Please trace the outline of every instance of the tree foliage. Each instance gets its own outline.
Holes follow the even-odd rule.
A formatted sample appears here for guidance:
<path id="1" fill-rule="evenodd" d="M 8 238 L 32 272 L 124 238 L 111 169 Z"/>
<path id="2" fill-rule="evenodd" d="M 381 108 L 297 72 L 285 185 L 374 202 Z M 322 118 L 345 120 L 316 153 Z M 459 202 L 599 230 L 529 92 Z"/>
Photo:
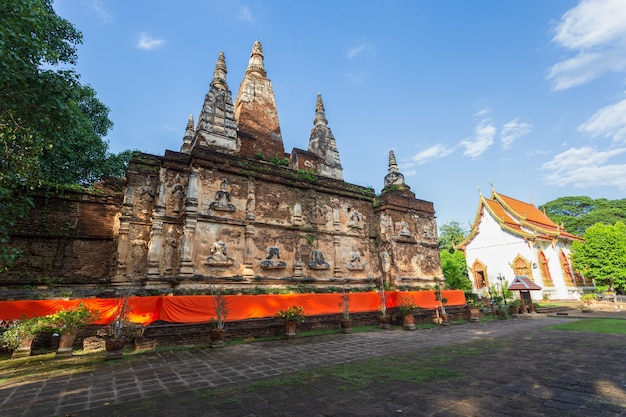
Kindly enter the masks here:
<path id="1" fill-rule="evenodd" d="M 456 251 L 455 246 L 461 242 L 467 237 L 469 232 L 457 221 L 451 221 L 440 226 L 439 239 L 440 256 L 442 271 L 448 288 L 465 290 L 469 290 L 472 286 L 468 275 L 465 254 L 461 251 Z"/>
<path id="2" fill-rule="evenodd" d="M 619 221 L 626 222 L 626 199 L 616 200 L 598 199 L 594 199 L 584 196 L 570 196 L 556 199 L 538 207 L 545 211 L 546 215 L 558 224 L 562 224 L 566 231 L 582 236 L 589 227 L 597 223 L 602 223 L 606 225 L 612 225 Z"/>
<path id="3" fill-rule="evenodd" d="M 454 249 L 456 245 L 463 241 L 467 237 L 469 233 L 467 229 L 461 225 L 461 223 L 457 221 L 451 221 L 440 226 L 439 231 L 439 246 L 441 250 L 447 250 Z"/>
<path id="4" fill-rule="evenodd" d="M 24 215 L 31 204 L 30 193 L 39 186 L 50 184 L 89 184 L 103 177 L 121 174 L 128 155 L 113 155 L 108 152 L 108 145 L 103 139 L 112 125 L 108 117 L 109 109 L 96 98 L 96 93 L 91 87 L 81 85 L 77 74 L 71 68 L 77 61 L 76 47 L 82 40 L 82 34 L 68 21 L 58 16 L 52 6 L 52 0 L 7 0 L 0 2 L 0 113 L 0 243 L 0 271 L 9 263 L 15 252 L 5 247 L 9 230 L 19 217 Z"/>
<path id="5" fill-rule="evenodd" d="M 613 225 L 606 225 L 602 223 L 597 223 L 587 229 L 584 236 L 585 242 L 573 242 L 571 258 L 574 268 L 595 281 L 595 285 L 606 285 L 622 293 L 626 290 L 626 225 L 620 221 Z"/>
<path id="6" fill-rule="evenodd" d="M 471 289 L 472 285 L 468 275 L 468 270 L 464 253 L 461 251 L 456 251 L 442 250 L 440 252 L 441 266 L 447 287 L 453 289 L 458 289 L 466 291 Z"/>

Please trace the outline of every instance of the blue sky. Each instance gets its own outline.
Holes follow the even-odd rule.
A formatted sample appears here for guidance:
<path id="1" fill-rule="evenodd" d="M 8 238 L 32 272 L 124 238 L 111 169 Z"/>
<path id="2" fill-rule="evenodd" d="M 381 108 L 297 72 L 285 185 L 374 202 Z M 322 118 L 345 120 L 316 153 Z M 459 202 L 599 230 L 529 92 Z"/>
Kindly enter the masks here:
<path id="1" fill-rule="evenodd" d="M 160 155 L 167 149 L 179 150 L 189 114 L 197 120 L 220 51 L 225 52 L 229 87 L 235 98 L 255 39 L 262 43 L 267 74 L 273 84 L 285 148 L 307 148 L 318 92 L 322 94 L 328 123 L 337 141 L 346 181 L 381 190 L 387 170 L 389 150 L 394 150 L 400 169 L 417 198 L 434 202 L 439 225 L 454 220 L 467 226 L 474 219 L 480 191 L 488 196 L 492 184 L 499 193 L 539 205 L 563 196 L 585 195 L 594 198 L 626 198 L 626 3 L 622 0 L 571 0 L 379 1 L 359 0 L 305 2 L 281 0 L 265 1 L 55 0 L 54 9 L 84 34 L 76 68 L 83 83 L 92 85 L 109 108 L 114 127 L 107 137 L 112 153 L 130 148 Z"/>

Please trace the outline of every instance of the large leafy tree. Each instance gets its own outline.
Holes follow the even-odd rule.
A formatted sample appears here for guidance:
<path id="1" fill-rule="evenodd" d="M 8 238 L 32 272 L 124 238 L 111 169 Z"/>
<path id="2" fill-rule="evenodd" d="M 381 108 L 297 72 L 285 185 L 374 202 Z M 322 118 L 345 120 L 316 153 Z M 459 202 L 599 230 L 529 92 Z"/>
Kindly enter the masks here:
<path id="1" fill-rule="evenodd" d="M 30 193 L 40 185 L 76 183 L 86 185 L 104 176 L 118 176 L 123 172 L 124 162 L 128 155 L 112 155 L 107 151 L 108 145 L 103 139 L 112 124 L 108 117 L 109 109 L 98 100 L 92 87 L 80 85 L 78 76 L 71 67 L 77 62 L 76 47 L 82 40 L 82 34 L 69 22 L 56 14 L 50 0 L 6 0 L 0 2 L 0 96 L 0 272 L 16 254 L 5 245 L 10 228 L 31 204 Z"/>
<path id="2" fill-rule="evenodd" d="M 575 269 L 582 272 L 586 277 L 594 279 L 596 286 L 605 285 L 622 293 L 626 291 L 626 225 L 620 221 L 613 225 L 608 225 L 597 223 L 587 229 L 584 235 L 585 242 L 574 242 L 572 246 L 572 262 Z"/>
<path id="3" fill-rule="evenodd" d="M 471 289 L 471 283 L 468 275 L 465 254 L 461 251 L 455 250 L 455 246 L 465 239 L 469 232 L 457 221 L 451 221 L 440 226 L 439 239 L 440 255 L 442 271 L 448 288 L 467 290 Z"/>
<path id="4" fill-rule="evenodd" d="M 616 200 L 598 199 L 594 199 L 584 196 L 569 196 L 559 198 L 549 202 L 540 207 L 552 220 L 559 224 L 563 224 L 565 230 L 578 235 L 582 235 L 589 227 L 597 223 L 602 223 L 608 225 L 612 225 L 619 221 L 626 222 L 626 199 Z"/>

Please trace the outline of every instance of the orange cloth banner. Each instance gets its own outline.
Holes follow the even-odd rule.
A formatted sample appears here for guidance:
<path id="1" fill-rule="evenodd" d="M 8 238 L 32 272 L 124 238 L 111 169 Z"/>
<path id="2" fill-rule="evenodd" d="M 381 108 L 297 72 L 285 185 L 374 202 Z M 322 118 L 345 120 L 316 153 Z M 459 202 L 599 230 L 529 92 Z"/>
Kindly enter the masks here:
<path id="1" fill-rule="evenodd" d="M 294 305 L 303 306 L 306 316 L 340 314 L 342 303 L 342 293 L 322 294 L 240 295 L 224 295 L 228 311 L 227 321 L 232 321 L 275 316 L 277 312 Z M 149 297 L 130 297 L 128 304 L 128 316 L 129 321 L 146 325 L 158 320 L 177 323 L 198 323 L 207 322 L 216 316 L 212 296 L 153 296 Z M 90 309 L 99 313 L 99 318 L 94 324 L 109 324 L 114 320 L 120 299 L 111 299 L 92 298 L 71 300 L 32 300 L 0 302 L 0 319 L 7 320 L 36 317 L 54 313 L 62 308 L 70 308 L 82 302 Z M 436 300 L 434 291 L 417 291 L 401 292 L 389 291 L 385 293 L 387 309 L 397 307 L 403 299 L 410 298 L 419 308 L 432 309 L 439 307 L 441 303 Z M 381 300 L 379 292 L 350 293 L 349 309 L 351 313 L 375 311 L 380 307 Z M 460 290 L 443 290 L 441 296 L 447 299 L 446 306 L 460 306 L 466 304 L 464 292 Z"/>

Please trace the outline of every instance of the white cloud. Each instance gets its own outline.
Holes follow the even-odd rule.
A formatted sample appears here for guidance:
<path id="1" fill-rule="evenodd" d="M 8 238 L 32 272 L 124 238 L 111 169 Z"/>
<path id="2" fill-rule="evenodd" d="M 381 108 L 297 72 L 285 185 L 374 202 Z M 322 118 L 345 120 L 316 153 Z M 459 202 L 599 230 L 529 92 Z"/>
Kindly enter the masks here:
<path id="1" fill-rule="evenodd" d="M 607 106 L 599 110 L 584 123 L 578 127 L 578 131 L 585 133 L 593 137 L 603 137 L 612 138 L 614 142 L 626 141 L 626 99 L 615 104 Z"/>
<path id="2" fill-rule="evenodd" d="M 255 21 L 250 10 L 247 6 L 242 6 L 239 11 L 238 20 L 243 21 L 247 21 L 251 23 Z"/>
<path id="3" fill-rule="evenodd" d="M 556 27 L 553 42 L 576 53 L 574 57 L 569 58 L 555 64 L 549 71 L 548 78 L 553 81 L 553 90 L 561 90 L 584 84 L 599 77 L 607 72 L 621 72 L 626 70 L 626 10 L 623 0 L 583 0 L 576 6 L 565 13 Z"/>
<path id="4" fill-rule="evenodd" d="M 459 142 L 461 146 L 465 147 L 464 155 L 472 158 L 476 158 L 481 155 L 493 144 L 497 131 L 495 126 L 487 120 L 482 120 L 476 128 L 476 131 L 474 136 L 468 140 Z"/>
<path id="5" fill-rule="evenodd" d="M 351 59 L 363 53 L 367 53 L 372 56 L 374 56 L 376 52 L 375 51 L 374 45 L 368 42 L 363 42 L 358 45 L 349 49 L 346 54 L 347 58 Z"/>
<path id="6" fill-rule="evenodd" d="M 95 12 L 98 17 L 103 21 L 109 23 L 113 21 L 111 14 L 106 10 L 102 1 L 98 0 L 92 0 L 88 3 L 88 7 Z"/>
<path id="7" fill-rule="evenodd" d="M 547 162 L 542 165 L 542 169 L 550 172 L 546 175 L 546 179 L 556 185 L 564 186 L 569 185 L 579 188 L 585 188 L 597 186 L 617 186 L 622 189 L 626 189 L 626 164 L 606 164 L 610 159 L 626 152 L 626 148 L 615 149 L 608 151 L 598 151 L 590 147 L 584 147 L 580 148 L 571 148 L 555 156 L 552 160 Z"/>
<path id="8" fill-rule="evenodd" d="M 141 49 L 146 50 L 152 50 L 160 47 L 165 44 L 165 40 L 161 39 L 153 38 L 144 32 L 142 32 L 139 37 L 139 39 L 136 46 Z"/>
<path id="9" fill-rule="evenodd" d="M 447 147 L 441 144 L 437 144 L 426 149 L 418 153 L 411 157 L 412 160 L 421 165 L 427 162 L 445 157 L 453 152 L 456 149 Z"/>
<path id="10" fill-rule="evenodd" d="M 516 139 L 531 132 L 531 125 L 524 122 L 520 123 L 518 118 L 517 118 L 503 125 L 500 134 L 500 138 L 502 142 L 504 149 L 508 149 Z"/>

